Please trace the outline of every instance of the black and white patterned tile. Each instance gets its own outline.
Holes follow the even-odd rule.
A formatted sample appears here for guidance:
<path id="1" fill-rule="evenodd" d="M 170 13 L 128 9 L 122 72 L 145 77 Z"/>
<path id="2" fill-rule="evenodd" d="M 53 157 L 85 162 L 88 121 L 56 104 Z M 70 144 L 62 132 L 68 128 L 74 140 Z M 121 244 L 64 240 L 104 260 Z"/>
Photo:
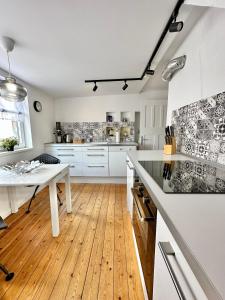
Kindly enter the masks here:
<path id="1" fill-rule="evenodd" d="M 216 95 L 195 102 L 180 108 L 172 112 L 172 125 L 174 126 L 177 139 L 177 147 L 178 151 L 197 157 L 205 159 L 225 165 L 225 91 Z"/>

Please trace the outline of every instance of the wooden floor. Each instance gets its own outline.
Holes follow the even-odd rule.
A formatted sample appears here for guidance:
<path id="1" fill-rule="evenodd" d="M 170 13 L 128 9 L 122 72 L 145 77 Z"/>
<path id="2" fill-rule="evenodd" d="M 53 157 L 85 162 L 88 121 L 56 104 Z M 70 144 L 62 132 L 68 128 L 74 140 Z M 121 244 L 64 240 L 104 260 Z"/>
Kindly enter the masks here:
<path id="1" fill-rule="evenodd" d="M 51 235 L 51 228 L 48 192 L 47 188 L 39 193 L 33 204 L 30 214 L 25 214 L 25 206 L 21 207 L 18 213 L 10 216 L 5 220 L 10 227 L 0 234 L 0 261 L 5 264 L 11 270 L 15 272 L 15 278 L 10 282 L 6 282 L 2 273 L 0 275 L 0 299 L 42 299 L 91 299 L 130 299 L 143 300 L 143 294 L 133 244 L 131 226 L 126 206 L 126 186 L 109 184 L 72 184 L 73 214 L 66 215 L 65 205 L 60 207 L 60 223 L 61 235 L 55 239 Z M 60 196 L 64 200 L 64 190 Z"/>

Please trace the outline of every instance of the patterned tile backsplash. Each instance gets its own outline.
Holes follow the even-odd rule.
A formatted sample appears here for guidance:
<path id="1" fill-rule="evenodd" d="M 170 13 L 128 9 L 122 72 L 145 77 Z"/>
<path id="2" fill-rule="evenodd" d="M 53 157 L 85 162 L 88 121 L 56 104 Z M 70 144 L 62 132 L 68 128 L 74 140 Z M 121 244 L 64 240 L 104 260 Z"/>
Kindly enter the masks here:
<path id="1" fill-rule="evenodd" d="M 213 96 L 193 103 L 180 108 L 172 112 L 172 124 L 175 129 L 175 133 L 177 140 L 177 149 L 178 151 L 189 155 L 219 163 L 225 165 L 225 92 Z"/>
<path id="2" fill-rule="evenodd" d="M 132 141 L 134 141 L 134 122 L 130 122 L 126 123 L 122 122 L 113 122 L 109 123 L 105 122 L 61 122 L 61 128 L 63 132 L 67 134 L 71 134 L 74 138 L 82 138 L 86 139 L 91 136 L 92 136 L 94 141 L 102 141 L 108 138 L 109 138 L 108 133 L 108 129 L 111 128 L 113 132 L 113 130 L 120 130 L 120 132 L 122 132 L 121 128 L 127 128 L 128 133 L 127 140 Z M 113 140 L 113 137 L 110 138 Z M 123 137 L 121 137 L 122 141 Z"/>

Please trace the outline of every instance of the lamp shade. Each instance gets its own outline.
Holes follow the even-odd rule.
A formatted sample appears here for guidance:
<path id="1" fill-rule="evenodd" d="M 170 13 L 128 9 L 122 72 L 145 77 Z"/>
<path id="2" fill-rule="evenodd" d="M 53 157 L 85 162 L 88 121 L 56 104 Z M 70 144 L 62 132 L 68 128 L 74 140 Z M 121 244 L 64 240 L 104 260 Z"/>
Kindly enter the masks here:
<path id="1" fill-rule="evenodd" d="M 20 102 L 24 101 L 27 95 L 27 91 L 25 87 L 16 82 L 16 79 L 12 77 L 6 77 L 5 80 L 0 81 L 0 96 L 4 99 L 13 102 Z"/>

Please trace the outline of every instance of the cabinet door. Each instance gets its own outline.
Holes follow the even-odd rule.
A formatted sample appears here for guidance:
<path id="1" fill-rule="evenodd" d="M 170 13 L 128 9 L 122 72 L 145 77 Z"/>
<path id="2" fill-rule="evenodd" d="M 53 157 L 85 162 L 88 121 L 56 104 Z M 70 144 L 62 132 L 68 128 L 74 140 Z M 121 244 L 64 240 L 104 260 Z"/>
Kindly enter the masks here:
<path id="1" fill-rule="evenodd" d="M 122 152 L 117 151 L 119 152 L 109 152 L 109 168 L 110 176 L 126 177 L 126 152 Z"/>
<path id="2" fill-rule="evenodd" d="M 175 288 L 172 280 L 169 273 L 161 253 L 157 244 L 156 243 L 155 260 L 154 281 L 153 296 L 153 300 L 166 300 L 164 299 L 171 300 L 178 300 L 180 299 Z"/>
<path id="3" fill-rule="evenodd" d="M 83 167 L 81 163 L 70 163 L 70 176 L 83 176 Z"/>
<path id="4" fill-rule="evenodd" d="M 157 218 L 157 224 L 156 243 L 155 258 L 154 279 L 153 296 L 153 300 L 169 300 L 180 299 L 197 300 L 195 299 L 207 300 L 206 296 L 190 267 L 172 235 L 164 221 L 159 212 L 158 211 Z M 178 296 L 178 293 L 183 294 L 183 298 Z M 160 245 L 165 245 L 164 250 Z"/>
<path id="5" fill-rule="evenodd" d="M 130 214 L 132 218 L 133 210 L 133 196 L 131 190 L 132 187 L 133 189 L 134 179 L 134 169 L 132 164 L 129 159 L 128 157 L 127 160 L 127 207 Z"/>

